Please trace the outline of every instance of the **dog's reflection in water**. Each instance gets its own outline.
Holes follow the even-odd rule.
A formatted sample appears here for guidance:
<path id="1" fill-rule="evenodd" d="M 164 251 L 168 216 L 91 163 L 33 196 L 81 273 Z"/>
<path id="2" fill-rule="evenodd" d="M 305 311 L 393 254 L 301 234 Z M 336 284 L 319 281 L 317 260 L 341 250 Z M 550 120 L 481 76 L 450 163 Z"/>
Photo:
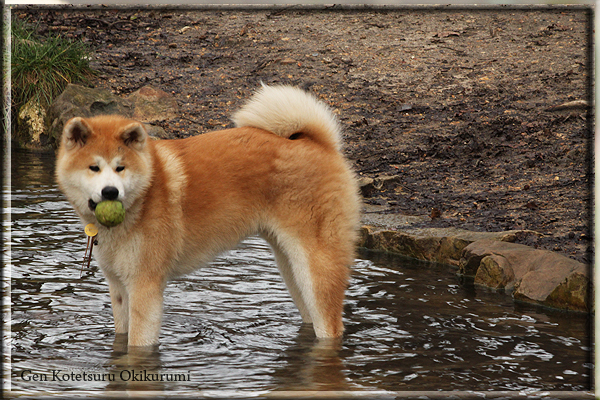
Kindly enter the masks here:
<path id="1" fill-rule="evenodd" d="M 350 390 L 351 386 L 344 372 L 345 367 L 339 353 L 342 349 L 343 338 L 316 339 L 310 324 L 302 324 L 294 343 L 281 355 L 282 366 L 273 373 L 275 380 L 275 390 L 302 391 L 312 390 L 323 391 L 335 391 Z"/>
<path id="2" fill-rule="evenodd" d="M 113 346 L 113 350 L 109 362 L 111 366 L 110 376 L 114 379 L 106 387 L 107 391 L 163 391 L 167 382 L 164 378 L 161 381 L 161 374 L 168 375 L 163 371 L 160 359 L 160 351 L 158 345 L 150 346 L 128 347 L 128 338 L 126 334 L 116 334 Z"/>
<path id="3" fill-rule="evenodd" d="M 339 354 L 342 347 L 343 338 L 327 339 L 316 339 L 311 324 L 302 324 L 294 343 L 286 349 L 276 361 L 282 366 L 273 371 L 273 387 L 267 387 L 266 390 L 286 391 L 307 390 L 349 390 L 350 386 L 344 373 L 344 366 Z M 127 335 L 116 335 L 109 363 L 112 367 L 110 373 L 113 378 L 106 387 L 106 391 L 162 391 L 168 388 L 175 389 L 180 386 L 184 390 L 193 386 L 200 387 L 204 386 L 202 382 L 194 382 L 193 372 L 187 371 L 169 371 L 162 366 L 161 359 L 161 353 L 158 346 L 136 347 L 127 347 Z"/>

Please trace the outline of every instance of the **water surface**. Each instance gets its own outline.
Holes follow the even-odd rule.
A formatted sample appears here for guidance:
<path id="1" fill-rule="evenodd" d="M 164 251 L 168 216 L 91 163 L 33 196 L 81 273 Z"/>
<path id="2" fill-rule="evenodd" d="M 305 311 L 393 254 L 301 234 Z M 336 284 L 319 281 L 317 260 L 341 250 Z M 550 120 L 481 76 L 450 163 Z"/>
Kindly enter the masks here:
<path id="1" fill-rule="evenodd" d="M 126 389 L 185 391 L 189 390 L 266 392 L 284 390 L 419 391 L 442 390 L 510 390 L 589 391 L 592 368 L 589 343 L 589 317 L 516 305 L 506 296 L 459 281 L 452 267 L 364 251 L 359 254 L 347 295 L 344 319 L 347 332 L 339 345 L 316 342 L 311 327 L 304 325 L 282 281 L 267 244 L 258 238 L 251 238 L 204 269 L 170 283 L 166 290 L 160 350 L 152 354 L 140 355 L 138 368 L 132 369 L 120 338 L 115 338 L 107 284 L 94 261 L 80 276 L 86 240 L 78 219 L 53 181 L 54 156 L 13 152 L 10 191 L 10 222 L 5 222 L 5 231 L 10 226 L 11 272 L 4 278 L 11 284 L 10 330 L 11 389 L 23 393 Z"/>

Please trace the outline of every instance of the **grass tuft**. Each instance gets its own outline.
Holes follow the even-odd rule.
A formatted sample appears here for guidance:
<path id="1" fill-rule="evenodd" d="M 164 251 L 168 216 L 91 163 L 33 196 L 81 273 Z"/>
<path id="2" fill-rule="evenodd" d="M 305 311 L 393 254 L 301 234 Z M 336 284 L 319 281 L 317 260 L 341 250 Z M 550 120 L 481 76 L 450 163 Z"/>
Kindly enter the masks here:
<path id="1" fill-rule="evenodd" d="M 43 107 L 49 106 L 52 102 L 64 89 L 70 83 L 80 83 L 88 80 L 96 73 L 89 66 L 91 50 L 86 44 L 80 41 L 74 41 L 59 35 L 49 35 L 45 37 L 36 36 L 34 27 L 18 19 L 13 19 L 11 29 L 12 33 L 11 48 L 11 65 L 12 107 L 14 112 L 34 97 Z"/>

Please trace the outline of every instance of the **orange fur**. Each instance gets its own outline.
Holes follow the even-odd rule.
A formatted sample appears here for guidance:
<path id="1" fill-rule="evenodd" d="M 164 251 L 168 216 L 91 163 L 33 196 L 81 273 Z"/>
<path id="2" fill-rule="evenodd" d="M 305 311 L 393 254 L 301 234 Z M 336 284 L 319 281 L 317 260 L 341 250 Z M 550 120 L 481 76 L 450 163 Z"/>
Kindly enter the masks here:
<path id="1" fill-rule="evenodd" d="M 57 161 L 57 180 L 85 224 L 96 222 L 87 201 L 101 201 L 98 193 L 105 181 L 119 188 L 126 211 L 125 222 L 113 228 L 100 227 L 96 255 L 109 283 L 117 333 L 129 333 L 128 343 L 130 347 L 157 344 L 162 312 L 162 293 L 167 281 L 174 276 L 190 272 L 213 259 L 217 254 L 234 246 L 247 235 L 261 234 L 273 247 L 283 277 L 305 321 L 313 323 L 317 337 L 340 337 L 343 331 L 342 315 L 343 299 L 354 254 L 360 204 L 354 176 L 339 150 L 339 129 L 326 108 L 311 97 L 294 89 L 282 87 L 276 93 L 263 87 L 262 98 L 250 103 L 236 116 L 249 125 L 180 140 L 154 140 L 148 137 L 139 123 L 119 117 L 109 116 L 70 120 L 66 125 Z M 279 118 L 276 134 L 261 128 L 264 122 L 252 118 L 277 103 L 282 96 L 289 96 L 292 108 L 301 101 L 306 110 L 294 116 L 293 124 L 282 118 L 265 113 L 267 119 Z M 91 164 L 102 166 L 99 172 L 90 171 Z M 293 133 L 302 133 L 294 140 L 288 139 Z"/>

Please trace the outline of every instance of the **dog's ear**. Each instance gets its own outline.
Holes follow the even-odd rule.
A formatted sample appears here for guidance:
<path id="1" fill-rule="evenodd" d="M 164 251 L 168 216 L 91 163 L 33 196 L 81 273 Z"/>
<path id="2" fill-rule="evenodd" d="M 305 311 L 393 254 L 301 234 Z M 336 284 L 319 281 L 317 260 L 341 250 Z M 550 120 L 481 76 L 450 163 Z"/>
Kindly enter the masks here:
<path id="1" fill-rule="evenodd" d="M 123 128 L 121 135 L 121 139 L 124 143 L 126 145 L 136 150 L 141 151 L 145 147 L 147 140 L 148 135 L 142 124 L 135 122 Z"/>
<path id="2" fill-rule="evenodd" d="M 62 142 L 66 149 L 72 149 L 77 146 L 83 147 L 86 143 L 89 137 L 92 132 L 92 129 L 86 121 L 86 120 L 80 117 L 71 118 L 64 126 L 62 138 Z"/>

